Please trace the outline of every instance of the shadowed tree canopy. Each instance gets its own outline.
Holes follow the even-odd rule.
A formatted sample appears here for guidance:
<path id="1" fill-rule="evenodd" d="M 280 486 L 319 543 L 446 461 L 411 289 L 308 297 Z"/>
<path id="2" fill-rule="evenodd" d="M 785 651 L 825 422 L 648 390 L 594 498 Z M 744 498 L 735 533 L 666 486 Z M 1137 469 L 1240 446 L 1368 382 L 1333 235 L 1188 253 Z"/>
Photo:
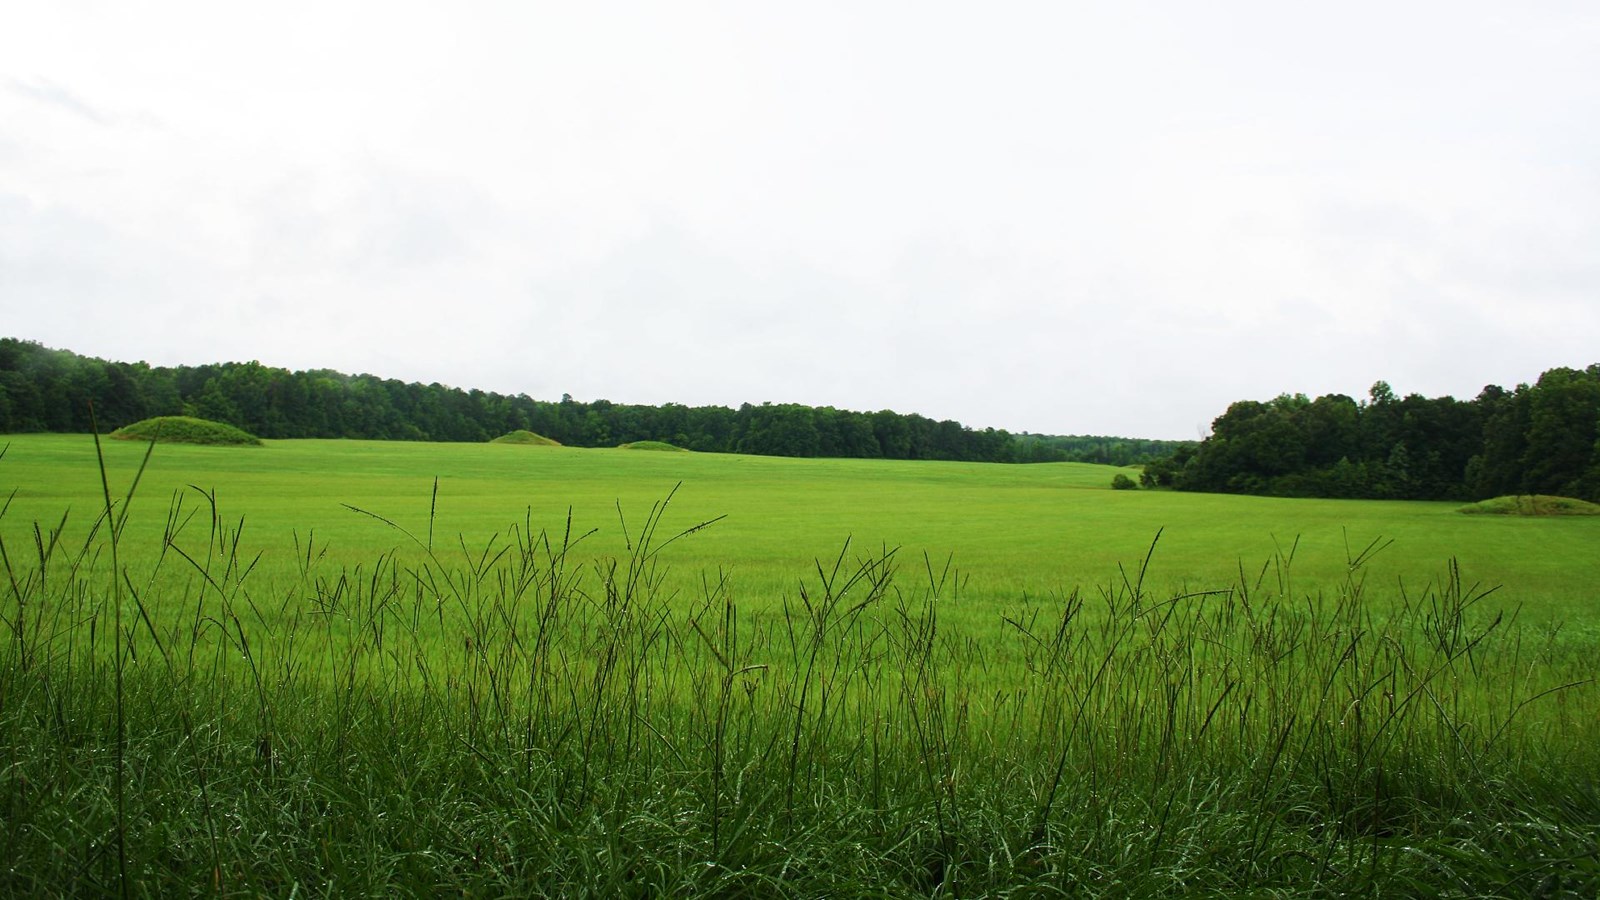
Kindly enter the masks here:
<path id="1" fill-rule="evenodd" d="M 350 375 L 328 370 L 292 371 L 251 362 L 165 368 L 105 361 L 10 338 L 0 338 L 0 432 L 88 432 L 92 405 L 102 432 L 155 415 L 187 415 L 228 423 L 264 438 L 345 438 L 477 442 L 518 431 L 533 432 L 572 447 L 606 447 L 657 440 L 690 450 L 774 455 L 1010 462 L 1088 461 L 1127 466 L 1172 453 L 1184 442 L 1130 440 L 1125 438 L 1022 435 L 885 410 L 870 413 L 794 404 L 690 407 L 671 403 L 659 406 L 617 404 L 603 399 L 584 403 L 564 394 L 558 402 L 387 379 L 368 374 Z"/>
<path id="2" fill-rule="evenodd" d="M 1600 501 L 1600 364 L 1583 369 L 1557 368 L 1545 372 L 1536 383 L 1509 391 L 1491 384 L 1472 401 L 1396 394 L 1385 381 L 1376 382 L 1362 404 L 1342 394 L 1309 398 L 1285 394 L 1267 402 L 1239 401 L 1214 421 L 1211 435 L 1191 450 L 1185 449 L 1147 466 L 1145 483 L 1198 491 L 1346 498 L 1477 500 L 1503 495 L 1550 494 Z"/>

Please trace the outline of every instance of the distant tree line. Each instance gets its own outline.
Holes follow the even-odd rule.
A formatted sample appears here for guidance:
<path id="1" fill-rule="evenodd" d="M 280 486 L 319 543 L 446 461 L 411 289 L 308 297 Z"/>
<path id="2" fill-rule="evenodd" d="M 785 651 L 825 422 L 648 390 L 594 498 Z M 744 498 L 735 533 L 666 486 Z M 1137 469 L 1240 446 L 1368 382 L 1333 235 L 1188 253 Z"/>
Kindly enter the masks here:
<path id="1" fill-rule="evenodd" d="M 1093 463 L 1117 466 L 1138 465 L 1169 456 L 1181 447 L 1191 446 L 1195 442 L 1082 435 L 1057 436 L 1022 433 L 1013 436 L 1013 453 L 1015 462 L 1066 461 Z"/>
<path id="2" fill-rule="evenodd" d="M 1544 372 L 1536 383 L 1509 391 L 1491 384 L 1470 401 L 1409 395 L 1399 399 L 1385 381 L 1376 383 L 1363 403 L 1337 393 L 1312 400 L 1301 394 L 1283 395 L 1267 402 L 1239 401 L 1214 421 L 1210 437 L 1145 466 L 1142 482 L 1186 490 L 1304 497 L 1474 500 L 1513 494 L 1555 494 L 1600 502 L 1600 364 L 1583 369 L 1557 368 Z"/>
<path id="3" fill-rule="evenodd" d="M 384 379 L 369 374 L 349 375 L 329 370 L 290 371 L 253 362 L 164 367 L 101 360 L 12 338 L 0 338 L 0 432 L 89 432 L 91 403 L 102 432 L 154 415 L 190 415 L 228 423 L 265 438 L 321 438 L 477 442 L 524 428 L 571 446 L 598 447 L 656 439 L 692 450 L 800 457 L 844 457 L 1012 462 L 1085 461 L 1130 465 L 1173 452 L 1181 443 L 1117 438 L 1016 435 L 996 429 L 973 430 L 953 421 L 887 411 L 869 413 L 794 404 L 745 404 L 739 407 L 617 404 L 606 400 L 578 401 L 566 395 L 556 401 Z"/>

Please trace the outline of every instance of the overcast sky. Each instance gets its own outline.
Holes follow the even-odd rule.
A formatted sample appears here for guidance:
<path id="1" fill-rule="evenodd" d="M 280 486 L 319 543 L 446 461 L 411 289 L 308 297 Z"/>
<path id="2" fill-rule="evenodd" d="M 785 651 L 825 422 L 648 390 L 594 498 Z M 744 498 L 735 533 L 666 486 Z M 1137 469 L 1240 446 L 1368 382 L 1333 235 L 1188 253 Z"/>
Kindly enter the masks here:
<path id="1" fill-rule="evenodd" d="M 8 4 L 0 31 L 0 333 L 103 358 L 166 365 L 254 359 L 285 368 L 325 368 L 555 399 L 730 405 L 767 401 L 908 412 L 1015 431 L 1196 439 L 1230 402 L 1291 392 L 1365 394 L 1381 378 L 1399 392 L 1472 397 L 1488 382 L 1512 387 L 1551 367 L 1600 362 L 1600 3 L 1579 2 L 985 2 L 766 2 L 143 3 L 42 1 Z"/>

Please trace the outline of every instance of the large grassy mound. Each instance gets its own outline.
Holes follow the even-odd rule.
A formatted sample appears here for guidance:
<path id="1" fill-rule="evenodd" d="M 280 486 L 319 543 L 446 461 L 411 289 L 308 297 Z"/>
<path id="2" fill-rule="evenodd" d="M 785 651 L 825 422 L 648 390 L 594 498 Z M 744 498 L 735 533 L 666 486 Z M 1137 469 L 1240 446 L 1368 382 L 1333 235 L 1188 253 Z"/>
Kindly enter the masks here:
<path id="1" fill-rule="evenodd" d="M 1545 516 L 1600 515 L 1600 505 L 1577 499 L 1547 495 L 1517 495 L 1498 497 L 1461 507 L 1459 511 L 1467 514 L 1496 515 Z"/>
<path id="2" fill-rule="evenodd" d="M 533 446 L 561 446 L 559 442 L 555 440 L 524 429 L 519 429 L 493 439 L 491 443 L 511 444 Z"/>
<path id="3" fill-rule="evenodd" d="M 688 452 L 684 449 L 663 441 L 647 440 L 621 444 L 617 449 L 657 451 Z"/>
<path id="4" fill-rule="evenodd" d="M 187 416 L 162 416 L 145 419 L 117 429 L 111 433 L 110 437 L 124 440 L 155 441 L 166 443 L 182 443 L 208 445 L 262 445 L 260 439 L 234 426 L 219 422 Z"/>

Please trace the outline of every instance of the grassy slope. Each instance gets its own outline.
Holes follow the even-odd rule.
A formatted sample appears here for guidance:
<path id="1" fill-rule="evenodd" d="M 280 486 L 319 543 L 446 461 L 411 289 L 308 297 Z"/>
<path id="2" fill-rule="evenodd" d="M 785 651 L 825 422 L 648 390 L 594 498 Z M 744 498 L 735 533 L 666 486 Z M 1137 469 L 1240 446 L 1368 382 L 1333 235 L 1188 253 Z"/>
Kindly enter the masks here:
<path id="1" fill-rule="evenodd" d="M 544 436 L 530 431 L 520 429 L 492 439 L 491 443 L 504 444 L 512 444 L 528 446 L 560 446 L 559 442 Z"/>
<path id="2" fill-rule="evenodd" d="M 259 446 L 262 440 L 230 424 L 187 416 L 160 416 L 136 422 L 113 431 L 111 437 L 124 440 L 148 442 L 153 439 L 163 443 L 181 443 L 207 445 Z"/>
<path id="3" fill-rule="evenodd" d="M 950 559 L 967 578 L 968 600 L 1006 602 L 1051 590 L 1097 585 L 1141 561 L 1158 531 L 1162 532 L 1149 579 L 1157 588 L 1222 586 L 1237 579 L 1241 564 L 1253 577 L 1274 554 L 1300 541 L 1292 572 L 1300 591 L 1335 584 L 1343 576 L 1347 544 L 1354 553 L 1375 539 L 1394 540 L 1367 571 L 1376 584 L 1419 587 L 1455 557 L 1469 582 L 1508 586 L 1490 602 L 1518 604 L 1536 619 L 1585 620 L 1593 617 L 1593 585 L 1600 584 L 1600 518 L 1463 517 L 1448 503 L 1304 500 L 1109 490 L 1109 468 L 1078 463 L 1019 466 L 855 460 L 807 460 L 702 454 L 657 454 L 551 447 L 534 456 L 505 445 L 282 440 L 245 456 L 221 447 L 159 446 L 134 504 L 133 536 L 158 534 L 171 496 L 193 485 L 216 493 L 226 519 L 244 519 L 247 545 L 264 552 L 258 575 L 290 568 L 294 534 L 312 530 L 336 557 L 358 563 L 404 542 L 378 522 L 345 510 L 343 503 L 369 510 L 425 536 L 434 477 L 440 479 L 435 540 L 476 547 L 531 513 L 534 527 L 560 528 L 570 507 L 577 531 L 600 530 L 587 546 L 610 555 L 621 551 L 616 505 L 635 520 L 682 482 L 663 527 L 674 531 L 720 515 L 726 519 L 674 547 L 667 561 L 691 584 L 703 568 L 731 568 L 743 601 L 756 602 L 786 594 L 817 558 L 832 559 L 847 538 L 861 551 L 900 546 L 905 563 Z M 67 507 L 82 526 L 99 503 L 92 442 L 81 436 L 16 435 L 0 468 L 0 484 L 19 489 L 0 530 L 16 542 L 32 520 L 55 522 Z M 113 490 L 128 484 L 143 452 L 143 446 L 110 442 Z"/>
<path id="4" fill-rule="evenodd" d="M 1573 498 L 1547 495 L 1518 495 L 1497 497 L 1461 507 L 1459 511 L 1465 514 L 1480 515 L 1557 516 L 1572 515 L 1589 516 L 1600 515 L 1600 505 Z"/>

